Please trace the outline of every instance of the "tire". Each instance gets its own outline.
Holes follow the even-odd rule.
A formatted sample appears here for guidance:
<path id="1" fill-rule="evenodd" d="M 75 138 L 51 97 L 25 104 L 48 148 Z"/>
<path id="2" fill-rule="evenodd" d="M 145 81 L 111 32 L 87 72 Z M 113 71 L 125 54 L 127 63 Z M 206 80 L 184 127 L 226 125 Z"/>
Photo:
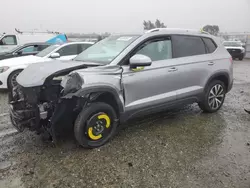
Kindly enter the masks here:
<path id="1" fill-rule="evenodd" d="M 114 109 L 108 104 L 101 102 L 95 102 L 97 103 L 92 103 L 88 106 L 84 108 L 83 109 L 79 114 L 75 122 L 74 129 L 75 138 L 80 145 L 85 148 L 96 148 L 101 146 L 107 143 L 115 134 L 118 126 L 117 115 Z M 101 127 L 100 129 L 96 129 L 96 125 Z M 99 130 L 103 130 L 103 132 L 98 132 L 96 131 L 101 131 Z M 104 117 L 105 118 L 100 118 L 100 117 Z"/>
<path id="2" fill-rule="evenodd" d="M 243 57 L 240 57 L 239 60 L 242 61 L 243 59 Z"/>
<path id="3" fill-rule="evenodd" d="M 204 112 L 211 113 L 217 112 L 222 106 L 224 102 L 226 94 L 226 89 L 225 85 L 222 81 L 218 80 L 214 80 L 210 83 L 209 83 L 205 89 L 203 98 L 199 104 L 199 106 Z M 211 91 L 212 91 L 213 88 L 213 93 L 217 94 L 216 93 L 216 87 L 221 89 L 218 89 L 217 97 L 212 97 L 213 95 Z M 213 102 L 214 100 L 214 104 Z M 221 90 L 222 89 L 224 90 Z M 218 102 L 219 101 L 221 102 Z"/>
<path id="4" fill-rule="evenodd" d="M 16 78 L 20 73 L 22 70 L 15 70 L 17 71 L 13 71 L 9 76 L 7 81 L 7 85 L 9 90 L 13 90 L 11 89 L 15 86 L 13 82 L 13 79 L 16 80 Z"/>

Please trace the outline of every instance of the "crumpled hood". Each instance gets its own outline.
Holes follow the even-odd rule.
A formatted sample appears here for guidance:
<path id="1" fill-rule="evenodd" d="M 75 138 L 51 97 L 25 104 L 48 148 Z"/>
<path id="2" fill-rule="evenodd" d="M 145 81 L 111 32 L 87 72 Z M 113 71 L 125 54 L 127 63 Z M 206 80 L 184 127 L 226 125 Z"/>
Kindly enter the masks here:
<path id="1" fill-rule="evenodd" d="M 74 61 L 65 61 L 53 60 L 51 61 L 38 63 L 32 64 L 30 65 L 19 74 L 17 78 L 17 81 L 21 86 L 26 87 L 32 87 L 39 86 L 43 85 L 46 79 L 51 75 L 59 73 L 63 71 L 67 72 L 68 71 L 70 72 L 76 69 L 86 68 L 88 66 L 95 66 L 99 65 L 95 63 L 90 63 Z"/>
<path id="2" fill-rule="evenodd" d="M 117 80 L 119 83 L 121 78 L 122 68 L 118 65 L 103 65 L 105 66 L 92 67 L 90 68 L 77 70 L 72 72 L 72 73 L 75 72 L 79 74 L 83 79 L 84 80 L 84 84 L 103 83 L 114 83 L 114 80 Z"/>
<path id="3" fill-rule="evenodd" d="M 30 55 L 29 56 L 25 56 L 12 58 L 3 60 L 0 61 L 0 66 L 13 66 L 18 65 L 29 64 L 39 62 L 45 61 L 45 59 L 41 57 Z"/>

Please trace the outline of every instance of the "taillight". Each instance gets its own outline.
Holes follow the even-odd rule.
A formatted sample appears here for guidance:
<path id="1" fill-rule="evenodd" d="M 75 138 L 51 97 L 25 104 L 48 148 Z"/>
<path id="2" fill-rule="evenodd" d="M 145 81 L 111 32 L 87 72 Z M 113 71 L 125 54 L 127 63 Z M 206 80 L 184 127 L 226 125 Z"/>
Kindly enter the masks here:
<path id="1" fill-rule="evenodd" d="M 231 56 L 230 61 L 232 64 L 233 62 L 233 58 Z"/>

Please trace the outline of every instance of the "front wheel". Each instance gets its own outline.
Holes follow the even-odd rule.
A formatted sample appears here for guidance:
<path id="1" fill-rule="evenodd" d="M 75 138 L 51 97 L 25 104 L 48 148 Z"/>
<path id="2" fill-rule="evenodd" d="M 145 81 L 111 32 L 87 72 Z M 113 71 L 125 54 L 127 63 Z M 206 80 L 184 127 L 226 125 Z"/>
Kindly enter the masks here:
<path id="1" fill-rule="evenodd" d="M 101 146 L 105 144 L 115 135 L 118 124 L 117 117 L 115 110 L 108 104 L 101 102 L 95 102 L 97 103 L 93 103 L 88 106 L 83 108 L 83 109 L 78 116 L 75 123 L 74 130 L 75 137 L 79 144 L 85 148 L 96 148 Z"/>
<path id="2" fill-rule="evenodd" d="M 17 76 L 21 73 L 22 70 L 17 70 L 13 72 L 9 75 L 7 82 L 7 85 L 9 90 L 12 90 L 13 87 L 17 86 L 17 81 L 16 80 Z"/>
<path id="3" fill-rule="evenodd" d="M 243 57 L 240 57 L 239 60 L 242 61 L 243 59 Z"/>
<path id="4" fill-rule="evenodd" d="M 222 106 L 223 105 L 226 94 L 226 89 L 225 85 L 222 81 L 218 80 L 213 80 L 205 89 L 205 91 L 203 99 L 199 104 L 199 107 L 205 112 L 212 113 L 218 111 Z"/>

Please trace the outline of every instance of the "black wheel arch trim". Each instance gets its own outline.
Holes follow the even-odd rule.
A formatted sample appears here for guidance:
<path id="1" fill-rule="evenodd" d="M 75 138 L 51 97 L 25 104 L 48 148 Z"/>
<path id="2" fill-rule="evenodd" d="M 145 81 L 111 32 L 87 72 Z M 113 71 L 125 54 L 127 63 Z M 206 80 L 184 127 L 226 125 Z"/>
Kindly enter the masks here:
<path id="1" fill-rule="evenodd" d="M 106 93 L 106 92 L 112 94 L 118 106 L 119 112 L 119 113 L 123 113 L 124 111 L 124 107 L 123 103 L 120 98 L 116 88 L 113 87 L 115 86 L 109 85 L 95 85 L 91 84 L 93 85 L 85 86 L 81 89 L 74 93 L 70 93 L 62 97 L 68 99 L 74 97 L 81 97 L 85 98 L 87 96 L 92 93 L 99 93 L 95 96 L 97 97 L 101 94 Z"/>
<path id="2" fill-rule="evenodd" d="M 225 76 L 227 79 L 228 83 L 227 88 L 227 93 L 230 89 L 230 83 L 231 85 L 230 81 L 231 83 L 229 73 L 225 71 L 221 72 L 222 71 L 214 73 L 212 76 L 210 76 L 206 83 L 206 85 L 205 89 L 209 83 L 217 77 L 221 76 Z"/>

